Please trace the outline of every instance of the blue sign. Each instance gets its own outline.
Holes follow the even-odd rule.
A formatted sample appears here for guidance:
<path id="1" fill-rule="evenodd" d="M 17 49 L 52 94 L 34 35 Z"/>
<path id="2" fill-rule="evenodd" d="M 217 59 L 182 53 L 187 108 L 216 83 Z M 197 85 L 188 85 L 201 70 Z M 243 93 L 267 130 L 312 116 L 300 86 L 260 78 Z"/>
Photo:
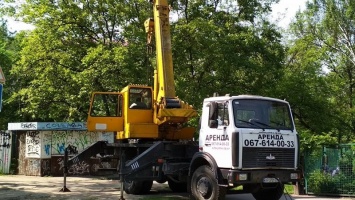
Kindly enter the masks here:
<path id="1" fill-rule="evenodd" d="M 0 111 L 1 113 L 2 105 L 2 94 L 3 88 L 3 84 L 0 84 Z"/>

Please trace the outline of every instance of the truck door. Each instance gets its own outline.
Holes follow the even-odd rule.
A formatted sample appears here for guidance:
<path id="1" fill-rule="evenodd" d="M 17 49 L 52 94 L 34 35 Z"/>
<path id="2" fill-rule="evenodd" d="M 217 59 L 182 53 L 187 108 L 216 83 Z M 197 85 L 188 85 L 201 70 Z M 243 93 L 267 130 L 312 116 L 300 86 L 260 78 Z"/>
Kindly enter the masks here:
<path id="1" fill-rule="evenodd" d="M 122 107 L 123 97 L 121 93 L 115 92 L 96 92 L 92 94 L 89 113 L 87 123 L 87 127 L 89 131 L 123 131 L 123 111 Z"/>
<path id="2" fill-rule="evenodd" d="M 205 139 L 204 143 L 203 150 L 211 154 L 216 161 L 219 167 L 226 167 L 230 166 L 231 162 L 230 151 L 231 148 L 230 143 L 230 135 L 228 132 L 228 128 L 230 123 L 229 118 L 228 106 L 228 102 L 214 102 L 210 104 L 209 114 L 209 118 L 208 127 L 202 131 L 206 134 L 204 138 Z"/>

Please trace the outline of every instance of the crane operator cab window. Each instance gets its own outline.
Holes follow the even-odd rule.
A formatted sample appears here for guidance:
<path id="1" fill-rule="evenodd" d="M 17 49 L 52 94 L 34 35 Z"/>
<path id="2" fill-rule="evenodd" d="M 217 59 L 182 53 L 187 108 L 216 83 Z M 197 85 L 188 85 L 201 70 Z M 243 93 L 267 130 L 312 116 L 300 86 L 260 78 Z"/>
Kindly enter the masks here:
<path id="1" fill-rule="evenodd" d="M 95 93 L 93 96 L 92 101 L 92 105 L 90 111 L 90 116 L 95 117 L 118 117 L 122 116 L 122 97 L 120 94 L 110 93 Z"/>
<path id="2" fill-rule="evenodd" d="M 129 108 L 132 109 L 151 109 L 152 105 L 152 94 L 150 89 L 148 88 L 130 88 L 129 93 Z"/>

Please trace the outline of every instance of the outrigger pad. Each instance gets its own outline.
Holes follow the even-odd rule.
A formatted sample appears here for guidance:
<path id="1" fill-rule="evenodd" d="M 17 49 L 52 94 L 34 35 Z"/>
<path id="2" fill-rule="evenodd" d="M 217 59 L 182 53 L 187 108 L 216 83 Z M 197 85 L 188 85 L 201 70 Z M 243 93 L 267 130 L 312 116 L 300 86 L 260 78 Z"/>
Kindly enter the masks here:
<path id="1" fill-rule="evenodd" d="M 63 187 L 59 192 L 71 192 L 67 187 Z"/>

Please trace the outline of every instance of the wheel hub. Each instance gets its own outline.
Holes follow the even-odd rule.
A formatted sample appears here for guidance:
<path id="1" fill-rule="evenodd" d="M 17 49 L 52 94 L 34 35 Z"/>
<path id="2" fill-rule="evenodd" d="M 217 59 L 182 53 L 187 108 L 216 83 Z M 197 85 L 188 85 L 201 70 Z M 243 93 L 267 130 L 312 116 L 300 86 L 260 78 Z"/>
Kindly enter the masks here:
<path id="1" fill-rule="evenodd" d="M 204 197 L 208 196 L 209 194 L 210 196 L 211 190 L 211 184 L 209 180 L 205 177 L 204 177 L 200 179 L 199 180 L 197 183 L 197 189 L 200 194 Z"/>

